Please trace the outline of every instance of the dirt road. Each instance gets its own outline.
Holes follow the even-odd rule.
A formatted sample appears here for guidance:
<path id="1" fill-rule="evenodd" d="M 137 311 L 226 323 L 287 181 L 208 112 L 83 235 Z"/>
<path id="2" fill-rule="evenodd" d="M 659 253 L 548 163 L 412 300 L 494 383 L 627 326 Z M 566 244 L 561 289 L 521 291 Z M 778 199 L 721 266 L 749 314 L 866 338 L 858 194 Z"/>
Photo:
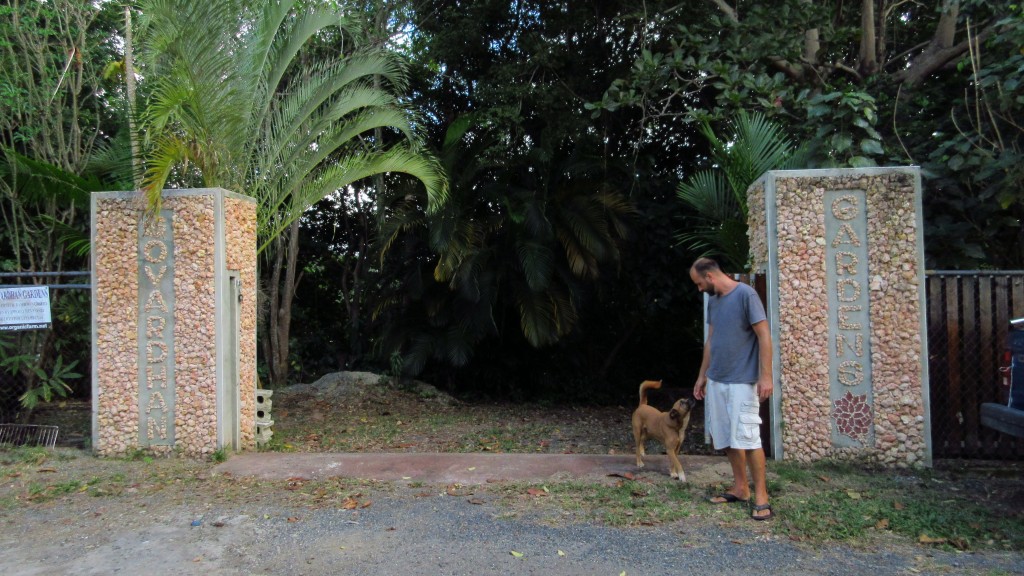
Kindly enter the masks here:
<path id="1" fill-rule="evenodd" d="M 524 498 L 509 505 L 492 487 L 516 479 L 488 478 L 478 481 L 429 476 L 420 469 L 403 468 L 392 460 L 380 465 L 392 475 L 352 478 L 322 464 L 331 456 L 312 454 L 308 463 L 296 454 L 255 468 L 241 455 L 219 465 L 171 460 L 127 462 L 94 459 L 86 455 L 4 467 L 0 520 L 0 573 L 10 576 L 140 574 L 171 575 L 385 575 L 481 575 L 532 574 L 543 575 L 778 574 L 1024 574 L 1024 556 L 1018 553 L 958 553 L 905 544 L 873 544 L 870 550 L 831 545 L 818 549 L 774 534 L 763 525 L 749 520 L 740 507 L 720 507 L 668 524 L 619 528 L 584 520 L 572 511 L 544 505 L 543 498 Z M 691 481 L 709 482 L 729 473 L 723 457 L 690 462 Z M 467 469 L 490 466 L 489 461 L 458 461 L 451 465 Z M 619 464 L 613 457 L 603 461 L 614 472 Z"/>

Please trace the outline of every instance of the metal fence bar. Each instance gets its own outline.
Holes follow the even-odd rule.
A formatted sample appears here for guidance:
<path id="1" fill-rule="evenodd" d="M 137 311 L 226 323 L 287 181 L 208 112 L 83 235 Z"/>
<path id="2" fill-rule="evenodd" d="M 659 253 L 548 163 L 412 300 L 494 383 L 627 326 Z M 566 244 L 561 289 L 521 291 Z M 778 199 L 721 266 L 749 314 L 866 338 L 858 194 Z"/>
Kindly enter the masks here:
<path id="1" fill-rule="evenodd" d="M 63 272 L 0 272 L 0 278 L 12 278 L 35 277 L 63 277 L 88 276 L 92 273 L 89 271 L 65 271 Z"/>
<path id="2" fill-rule="evenodd" d="M 58 426 L 48 425 L 4 424 L 0 424 L 0 444 L 7 444 L 15 446 L 32 446 L 54 448 L 58 434 Z"/>
<path id="3" fill-rule="evenodd" d="M 0 272 L 0 288 L 23 286 L 5 283 L 1 279 L 18 278 L 36 278 L 89 277 L 92 273 L 88 271 L 68 271 L 64 272 Z M 91 283 L 56 283 L 40 284 L 40 286 L 46 286 L 53 289 L 92 289 Z"/>

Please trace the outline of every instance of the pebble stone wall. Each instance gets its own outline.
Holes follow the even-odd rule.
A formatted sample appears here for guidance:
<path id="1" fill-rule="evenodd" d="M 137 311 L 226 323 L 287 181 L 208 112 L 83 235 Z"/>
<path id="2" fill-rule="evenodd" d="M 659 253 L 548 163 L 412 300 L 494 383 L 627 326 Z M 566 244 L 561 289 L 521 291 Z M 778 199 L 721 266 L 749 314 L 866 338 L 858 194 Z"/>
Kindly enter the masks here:
<path id="1" fill-rule="evenodd" d="M 257 228 L 256 205 L 253 201 L 227 197 L 225 201 L 226 266 L 230 270 L 238 271 L 242 287 L 242 299 L 239 318 L 241 339 L 239 343 L 239 395 L 241 407 L 240 427 L 241 445 L 244 449 L 253 449 L 256 445 L 256 401 L 257 375 L 256 371 L 257 349 L 257 308 L 256 304 L 257 282 Z"/>
<path id="2" fill-rule="evenodd" d="M 930 449 L 927 443 L 927 400 L 922 362 L 926 347 L 922 330 L 920 223 L 917 205 L 918 176 L 914 170 L 877 171 L 804 171 L 791 177 L 788 172 L 770 172 L 748 190 L 751 271 L 762 273 L 769 269 L 770 242 L 774 241 L 767 227 L 766 185 L 774 189 L 777 309 L 776 344 L 779 358 L 777 391 L 781 391 L 779 411 L 783 458 L 806 462 L 828 458 L 865 460 L 896 467 L 930 465 Z M 830 397 L 829 367 L 828 304 L 826 265 L 825 191 L 863 191 L 866 197 L 870 323 L 869 328 L 872 404 L 868 406 L 874 431 L 871 445 L 855 448 L 835 446 L 832 440 L 838 409 Z"/>
<path id="3" fill-rule="evenodd" d="M 177 194 L 167 191 L 162 206 L 173 214 L 174 275 L 173 281 L 174 357 L 173 378 L 175 393 L 173 445 L 141 446 L 139 407 L 139 232 L 141 211 L 138 199 L 114 193 L 97 194 L 93 200 L 94 412 L 94 451 L 101 456 L 117 456 L 143 448 L 155 453 L 172 452 L 195 457 L 207 456 L 218 450 L 217 371 L 219 362 L 216 315 L 216 238 L 218 217 L 223 214 L 227 268 L 239 270 L 245 297 L 240 314 L 241 334 L 239 362 L 241 449 L 254 448 L 256 291 L 255 210 L 254 202 L 233 198 L 220 189 Z"/>

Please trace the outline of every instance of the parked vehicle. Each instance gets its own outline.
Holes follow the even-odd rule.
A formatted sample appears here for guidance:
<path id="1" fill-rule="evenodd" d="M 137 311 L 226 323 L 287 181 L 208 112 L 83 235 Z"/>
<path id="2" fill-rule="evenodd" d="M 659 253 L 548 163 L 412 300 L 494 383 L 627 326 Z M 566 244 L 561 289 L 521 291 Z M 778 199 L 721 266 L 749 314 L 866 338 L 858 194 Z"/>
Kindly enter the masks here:
<path id="1" fill-rule="evenodd" d="M 1008 406 L 1015 409 L 1024 410 L 1024 318 L 1019 318 L 1011 321 L 1010 331 L 1008 336 L 1007 351 L 1010 357 L 1006 373 L 1001 366 L 1000 371 L 1004 376 L 1009 392 Z"/>

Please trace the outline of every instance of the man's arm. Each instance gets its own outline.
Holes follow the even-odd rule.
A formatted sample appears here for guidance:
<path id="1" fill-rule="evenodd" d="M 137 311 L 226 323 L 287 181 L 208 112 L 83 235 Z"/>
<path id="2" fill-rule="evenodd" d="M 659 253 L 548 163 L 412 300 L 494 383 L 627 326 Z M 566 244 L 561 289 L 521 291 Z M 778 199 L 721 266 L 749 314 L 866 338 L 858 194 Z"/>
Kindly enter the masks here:
<path id="1" fill-rule="evenodd" d="M 762 320 L 752 325 L 753 332 L 754 331 L 758 341 L 759 373 L 759 377 L 757 383 L 757 392 L 760 400 L 763 401 L 769 398 L 773 390 L 772 357 L 772 342 L 770 329 L 766 320 Z"/>
<path id="2" fill-rule="evenodd" d="M 709 366 L 710 360 L 710 348 L 711 334 L 714 327 L 709 325 L 707 339 L 704 344 L 702 358 L 702 362 L 693 393 L 695 399 L 700 400 L 705 397 L 705 390 L 707 381 L 706 372 Z"/>

